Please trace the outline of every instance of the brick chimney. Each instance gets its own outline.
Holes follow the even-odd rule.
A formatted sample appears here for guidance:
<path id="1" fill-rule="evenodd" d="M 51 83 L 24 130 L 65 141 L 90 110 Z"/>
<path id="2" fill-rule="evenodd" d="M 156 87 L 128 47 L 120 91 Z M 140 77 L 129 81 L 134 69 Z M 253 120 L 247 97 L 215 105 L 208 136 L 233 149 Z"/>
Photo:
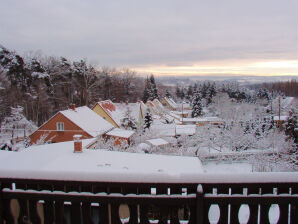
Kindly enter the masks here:
<path id="1" fill-rule="evenodd" d="M 74 140 L 74 153 L 81 152 L 82 152 L 82 141 L 81 139 L 82 135 L 77 135 L 79 134 L 73 136 Z"/>
<path id="2" fill-rule="evenodd" d="M 76 107 L 75 104 L 71 104 L 70 103 L 69 108 L 75 111 Z"/>

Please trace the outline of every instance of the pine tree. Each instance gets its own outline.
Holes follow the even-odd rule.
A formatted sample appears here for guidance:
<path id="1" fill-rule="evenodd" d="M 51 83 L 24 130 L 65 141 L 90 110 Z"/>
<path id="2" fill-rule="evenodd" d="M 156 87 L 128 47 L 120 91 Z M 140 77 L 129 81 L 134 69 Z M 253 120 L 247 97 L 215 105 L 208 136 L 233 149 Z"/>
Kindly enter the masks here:
<path id="1" fill-rule="evenodd" d="M 148 77 L 146 78 L 145 83 L 145 87 L 143 95 L 143 102 L 145 103 L 149 100 L 153 101 L 154 99 L 158 99 L 159 97 L 158 98 L 158 93 L 154 77 L 152 74 L 148 80 Z"/>
<path id="2" fill-rule="evenodd" d="M 185 97 L 189 100 L 192 98 L 193 94 L 193 88 L 190 84 L 187 91 L 187 96 Z"/>
<path id="3" fill-rule="evenodd" d="M 143 99 L 142 99 L 145 104 L 148 100 L 150 96 L 149 97 L 149 92 L 150 86 L 149 88 L 149 83 L 148 76 L 145 81 L 145 86 L 143 94 Z"/>
<path id="4" fill-rule="evenodd" d="M 296 113 L 293 109 L 289 111 L 289 116 L 285 124 L 285 133 L 288 137 L 288 139 L 290 139 L 292 138 L 297 145 L 298 143 L 298 135 L 297 130 L 298 126 L 297 119 L 297 111 Z M 295 130 L 296 128 L 296 132 Z"/>
<path id="5" fill-rule="evenodd" d="M 145 133 L 146 129 L 149 129 L 153 121 L 152 116 L 152 115 L 149 108 L 147 108 L 146 114 L 144 118 L 144 121 L 143 130 Z"/>
<path id="6" fill-rule="evenodd" d="M 171 98 L 171 94 L 169 92 L 167 88 L 166 91 L 165 96 L 169 98 Z"/>
<path id="7" fill-rule="evenodd" d="M 181 92 L 179 87 L 177 84 L 176 89 L 176 96 L 177 98 L 181 98 Z"/>
<path id="8" fill-rule="evenodd" d="M 150 88 L 150 94 L 149 99 L 152 100 L 160 98 L 158 97 L 158 93 L 157 88 L 154 77 L 155 76 L 151 75 L 149 80 L 150 82 L 149 86 Z"/>
<path id="9" fill-rule="evenodd" d="M 137 129 L 136 123 L 135 119 L 131 116 L 131 111 L 129 107 L 128 106 L 125 112 L 124 118 L 121 121 L 121 126 L 125 129 L 127 130 L 128 129 L 134 130 Z"/>
<path id="10" fill-rule="evenodd" d="M 202 115 L 202 110 L 201 97 L 200 93 L 196 92 L 193 97 L 192 102 L 192 117 L 197 117 Z"/>

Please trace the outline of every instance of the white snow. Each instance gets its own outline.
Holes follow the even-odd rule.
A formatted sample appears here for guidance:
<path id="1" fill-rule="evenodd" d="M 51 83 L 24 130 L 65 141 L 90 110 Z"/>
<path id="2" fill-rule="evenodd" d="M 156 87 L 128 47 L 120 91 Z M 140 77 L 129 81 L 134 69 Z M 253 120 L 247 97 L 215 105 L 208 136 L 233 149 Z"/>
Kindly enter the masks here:
<path id="1" fill-rule="evenodd" d="M 173 109 L 177 109 L 178 107 L 178 106 L 174 100 L 170 98 L 166 97 L 164 98 Z"/>
<path id="2" fill-rule="evenodd" d="M 120 129 L 121 128 L 116 128 L 111 131 L 107 133 L 106 134 L 106 135 L 125 138 L 130 138 L 135 132 L 130 130 Z"/>
<path id="3" fill-rule="evenodd" d="M 278 120 L 282 121 L 286 121 L 288 118 L 288 116 L 274 116 L 273 120 L 276 121 L 280 121 Z"/>
<path id="4" fill-rule="evenodd" d="M 252 172 L 252 165 L 248 163 L 240 162 L 227 163 L 221 162 L 207 162 L 209 163 L 203 164 L 204 171 L 208 173 L 248 173 Z"/>
<path id="5" fill-rule="evenodd" d="M 137 147 L 138 150 L 150 150 L 151 146 L 145 143 L 140 143 Z"/>
<path id="6" fill-rule="evenodd" d="M 166 140 L 159 138 L 155 138 L 157 139 L 150 139 L 145 141 L 147 142 L 154 146 L 161 146 L 169 144 Z"/>
<path id="7" fill-rule="evenodd" d="M 37 72 L 32 72 L 31 76 L 33 77 L 42 78 L 40 79 L 44 78 L 49 77 L 49 74 L 45 73 Z"/>
<path id="8" fill-rule="evenodd" d="M 133 153 L 83 149 L 83 153 L 73 153 L 74 141 L 58 143 L 30 147 L 19 152 L 12 152 L 0 151 L 0 178 L 17 178 L 40 179 L 63 180 L 95 181 L 120 182 L 154 182 L 163 183 L 167 182 L 171 183 L 192 182 L 194 176 L 203 172 L 202 166 L 200 160 L 194 157 L 170 156 Z M 82 140 L 84 147 L 94 139 Z M 184 164 L 180 167 L 178 164 Z"/>
<path id="9" fill-rule="evenodd" d="M 176 125 L 176 134 L 179 135 L 194 135 L 196 132 L 196 125 Z"/>
<path id="10" fill-rule="evenodd" d="M 153 101 L 154 105 L 158 108 L 159 112 L 162 112 L 166 109 L 164 107 L 158 99 L 154 99 Z"/>
<path id="11" fill-rule="evenodd" d="M 89 134 L 94 137 L 102 134 L 112 129 L 114 125 L 112 125 L 86 106 L 82 106 L 82 107 L 75 108 L 75 110 L 70 109 L 59 112 L 61 113 L 66 117 L 85 131 Z"/>

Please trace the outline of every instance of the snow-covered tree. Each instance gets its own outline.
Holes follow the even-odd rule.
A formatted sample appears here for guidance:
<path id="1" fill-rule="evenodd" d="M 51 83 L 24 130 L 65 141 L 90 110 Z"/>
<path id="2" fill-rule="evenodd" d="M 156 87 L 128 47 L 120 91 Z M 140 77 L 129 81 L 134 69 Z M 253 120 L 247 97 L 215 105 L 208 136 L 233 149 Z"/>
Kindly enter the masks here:
<path id="1" fill-rule="evenodd" d="M 149 79 L 150 83 L 150 94 L 149 99 L 152 100 L 160 98 L 158 96 L 158 92 L 157 87 L 155 81 L 155 79 L 152 73 Z"/>
<path id="2" fill-rule="evenodd" d="M 143 98 L 142 99 L 145 104 L 148 100 L 150 96 L 150 87 L 148 77 L 147 77 L 145 81 L 145 86 L 143 94 Z"/>
<path id="3" fill-rule="evenodd" d="M 293 109 L 292 108 L 289 112 L 289 115 L 287 120 L 284 125 L 285 129 L 285 133 L 288 137 L 288 139 L 293 139 L 296 144 L 298 145 L 298 130 L 297 132 L 298 124 L 297 120 L 298 118 L 297 113 L 298 112 Z"/>
<path id="4" fill-rule="evenodd" d="M 93 66 L 86 64 L 88 63 L 84 60 L 80 60 L 79 62 L 74 62 L 73 64 L 75 77 L 74 80 L 76 84 L 77 88 L 77 90 L 79 93 L 79 105 L 88 105 L 92 100 L 94 96 L 94 93 L 97 82 L 97 74 L 95 69 Z"/>
<path id="5" fill-rule="evenodd" d="M 144 115 L 143 130 L 144 132 L 149 129 L 153 121 L 152 115 L 149 108 L 147 108 L 145 116 Z"/>
<path id="6" fill-rule="evenodd" d="M 125 129 L 129 129 L 133 130 L 137 129 L 137 127 L 135 119 L 132 117 L 130 108 L 128 107 L 127 107 L 123 118 L 121 120 L 121 127 L 123 127 Z"/>
<path id="7" fill-rule="evenodd" d="M 145 81 L 145 88 L 143 94 L 143 102 L 147 103 L 147 100 L 151 100 L 158 99 L 158 92 L 154 77 L 152 74 L 149 78 L 147 77 Z"/>
<path id="8" fill-rule="evenodd" d="M 199 92 L 196 92 L 193 97 L 192 102 L 192 117 L 197 117 L 202 115 L 202 111 L 201 96 Z"/>
<path id="9" fill-rule="evenodd" d="M 1 124 L 1 129 L 4 131 L 1 133 L 5 133 L 10 135 L 9 139 L 12 139 L 18 137 L 25 137 L 32 133 L 36 128 L 36 126 L 31 122 L 26 119 L 23 114 L 23 107 L 19 106 L 15 108 L 13 106 L 11 109 L 11 115 L 5 118 Z"/>

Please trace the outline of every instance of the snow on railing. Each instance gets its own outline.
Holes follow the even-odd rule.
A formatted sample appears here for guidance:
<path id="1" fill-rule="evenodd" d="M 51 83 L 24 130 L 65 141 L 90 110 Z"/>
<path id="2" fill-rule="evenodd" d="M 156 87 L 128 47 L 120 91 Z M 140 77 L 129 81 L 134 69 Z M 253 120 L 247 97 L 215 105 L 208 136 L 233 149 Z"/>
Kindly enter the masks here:
<path id="1" fill-rule="evenodd" d="M 0 222 L 15 223 L 17 219 L 19 223 L 42 223 L 42 219 L 47 223 L 79 223 L 83 222 L 113 224 L 127 223 L 131 224 L 168 223 L 174 224 L 183 223 L 195 224 L 206 223 L 269 223 L 297 223 L 298 191 L 298 173 L 256 173 L 236 175 L 226 174 L 200 174 L 196 176 L 190 175 L 188 182 L 182 182 L 167 180 L 160 182 L 158 178 L 154 181 L 141 176 L 139 181 L 116 181 L 115 179 L 111 182 L 99 179 L 95 180 L 68 178 L 64 180 L 54 179 L 50 180 L 45 177 L 41 179 L 13 178 L 0 174 Z"/>
<path id="2" fill-rule="evenodd" d="M 92 181 L 130 183 L 188 183 L 216 183 L 218 182 L 225 183 L 287 183 L 298 182 L 298 172 L 265 172 L 239 173 L 232 174 L 230 173 L 217 173 L 219 174 L 202 173 L 194 171 L 191 173 L 167 173 L 166 170 L 157 170 L 156 172 L 147 174 L 141 171 L 139 173 L 135 171 L 130 173 L 126 168 L 118 172 L 113 170 L 109 171 L 108 168 L 104 171 L 94 170 L 78 172 L 56 170 L 58 171 L 32 170 L 6 170 L 4 169 L 0 170 L 0 179 L 26 179 L 35 180 L 33 179 L 42 180 L 65 181 L 72 181 L 85 182 Z"/>

